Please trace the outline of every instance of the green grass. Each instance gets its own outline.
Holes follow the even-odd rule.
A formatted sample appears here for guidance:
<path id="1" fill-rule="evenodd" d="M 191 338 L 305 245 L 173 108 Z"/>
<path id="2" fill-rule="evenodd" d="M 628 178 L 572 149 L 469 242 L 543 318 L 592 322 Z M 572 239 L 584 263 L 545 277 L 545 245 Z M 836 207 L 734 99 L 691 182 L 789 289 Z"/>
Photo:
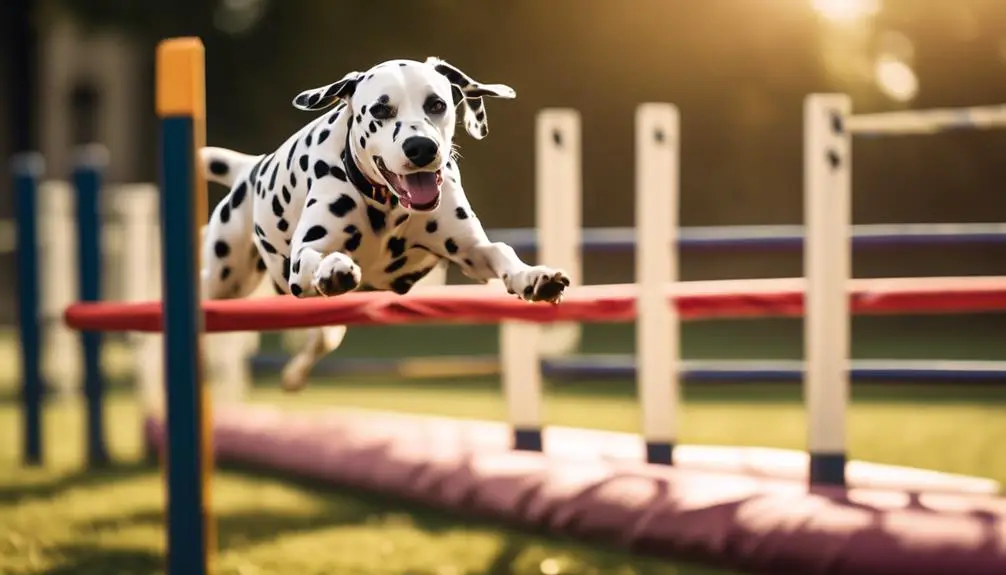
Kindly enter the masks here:
<path id="1" fill-rule="evenodd" d="M 219 552 L 214 564 L 216 573 L 240 575 L 383 574 L 447 575 L 545 574 L 708 575 L 724 572 L 692 565 L 673 565 L 564 541 L 523 534 L 386 499 L 224 469 L 215 478 L 213 496 L 219 529 Z M 163 572 L 163 489 L 159 473 L 145 466 L 129 464 L 101 472 L 82 472 L 82 412 L 76 404 L 49 405 L 45 421 L 49 461 L 44 469 L 24 470 L 17 463 L 17 417 L 14 403 L 6 402 L 0 408 L 0 494 L 0 573 L 7 575 L 155 574 Z M 850 414 L 850 443 L 853 457 L 987 476 L 1006 482 L 1006 459 L 1001 448 L 1006 440 L 1006 390 L 995 388 L 902 387 L 858 386 Z M 805 423 L 795 389 L 784 385 L 687 386 L 684 414 L 685 441 L 801 447 Z M 419 382 L 405 386 L 364 379 L 313 387 L 300 394 L 283 394 L 268 384 L 255 391 L 253 400 L 296 409 L 316 409 L 344 405 L 499 419 L 505 414 L 495 381 Z M 550 388 L 546 411 L 549 422 L 633 431 L 639 418 L 630 385 L 590 384 Z M 140 460 L 138 413 L 128 396 L 117 394 L 107 402 L 109 439 L 119 461 Z"/>
<path id="2" fill-rule="evenodd" d="M 215 477 L 212 496 L 219 533 L 219 552 L 214 562 L 214 573 L 240 575 L 384 574 L 445 575 L 528 575 L 545 573 L 651 575 L 713 575 L 725 572 L 698 566 L 675 565 L 559 540 L 529 535 L 366 494 L 339 491 L 266 476 L 222 470 Z M 139 464 L 126 464 L 103 471 L 82 472 L 82 413 L 78 406 L 67 404 L 49 406 L 45 420 L 47 464 L 43 469 L 26 470 L 18 467 L 16 406 L 6 401 L 0 409 L 0 509 L 0 573 L 7 575 L 142 575 L 162 573 L 164 544 L 163 485 L 158 471 Z M 140 456 L 138 413 L 128 398 L 119 396 L 107 401 L 110 447 L 118 460 L 137 461 Z M 311 397 L 304 393 L 299 401 L 285 398 L 284 404 L 303 403 Z M 263 393 L 258 399 L 270 400 L 275 394 Z"/>

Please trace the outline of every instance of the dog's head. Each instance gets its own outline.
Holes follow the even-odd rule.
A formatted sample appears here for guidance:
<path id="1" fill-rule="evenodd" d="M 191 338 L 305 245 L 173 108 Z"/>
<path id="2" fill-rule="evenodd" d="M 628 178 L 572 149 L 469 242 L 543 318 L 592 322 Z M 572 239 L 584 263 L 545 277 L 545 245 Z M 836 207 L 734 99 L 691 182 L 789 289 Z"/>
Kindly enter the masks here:
<path id="1" fill-rule="evenodd" d="M 503 84 L 481 84 L 443 60 L 431 57 L 425 61 L 395 60 L 382 63 L 365 72 L 351 72 L 335 83 L 300 93 L 293 102 L 298 109 L 314 111 L 326 108 L 341 100 L 347 103 L 349 118 L 348 146 L 358 167 L 374 183 L 387 186 L 397 196 L 402 207 L 418 211 L 432 211 L 438 207 L 443 180 L 442 171 L 451 157 L 456 120 L 456 104 L 463 104 L 466 130 L 476 139 L 483 139 L 488 133 L 483 97 L 515 98 L 515 90 Z"/>

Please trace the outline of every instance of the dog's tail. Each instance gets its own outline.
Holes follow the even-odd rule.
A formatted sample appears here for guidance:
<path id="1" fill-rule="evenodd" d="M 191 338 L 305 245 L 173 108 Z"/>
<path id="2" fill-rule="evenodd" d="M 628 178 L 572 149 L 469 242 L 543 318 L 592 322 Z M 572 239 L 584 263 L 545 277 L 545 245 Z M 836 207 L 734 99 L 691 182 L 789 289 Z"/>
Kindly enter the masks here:
<path id="1" fill-rule="evenodd" d="M 250 168 L 262 156 L 254 156 L 219 147 L 204 147 L 199 150 L 200 163 L 205 176 L 208 180 L 229 187 Z"/>

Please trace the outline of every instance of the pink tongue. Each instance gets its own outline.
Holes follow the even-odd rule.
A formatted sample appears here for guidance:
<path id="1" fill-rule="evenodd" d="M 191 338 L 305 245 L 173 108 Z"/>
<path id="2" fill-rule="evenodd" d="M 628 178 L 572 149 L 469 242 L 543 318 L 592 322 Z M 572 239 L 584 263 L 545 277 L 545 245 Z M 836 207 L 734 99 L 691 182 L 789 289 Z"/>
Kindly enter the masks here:
<path id="1" fill-rule="evenodd" d="M 418 172 L 406 176 L 402 178 L 404 195 L 408 196 L 408 202 L 413 205 L 424 206 L 434 203 L 437 199 L 440 192 L 436 180 L 436 174 L 431 172 Z"/>

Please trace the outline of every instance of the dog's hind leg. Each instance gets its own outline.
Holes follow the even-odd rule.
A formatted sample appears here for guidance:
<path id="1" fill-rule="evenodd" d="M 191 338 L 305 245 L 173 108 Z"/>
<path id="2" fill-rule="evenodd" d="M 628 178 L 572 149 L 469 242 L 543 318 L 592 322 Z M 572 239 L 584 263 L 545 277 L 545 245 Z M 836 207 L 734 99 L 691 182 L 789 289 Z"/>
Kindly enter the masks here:
<path id="1" fill-rule="evenodd" d="M 285 391 L 298 391 L 305 387 L 311 370 L 319 360 L 339 347 L 347 330 L 346 326 L 325 326 L 306 330 L 306 338 L 298 353 L 291 358 L 284 367 L 281 377 L 281 385 Z"/>

